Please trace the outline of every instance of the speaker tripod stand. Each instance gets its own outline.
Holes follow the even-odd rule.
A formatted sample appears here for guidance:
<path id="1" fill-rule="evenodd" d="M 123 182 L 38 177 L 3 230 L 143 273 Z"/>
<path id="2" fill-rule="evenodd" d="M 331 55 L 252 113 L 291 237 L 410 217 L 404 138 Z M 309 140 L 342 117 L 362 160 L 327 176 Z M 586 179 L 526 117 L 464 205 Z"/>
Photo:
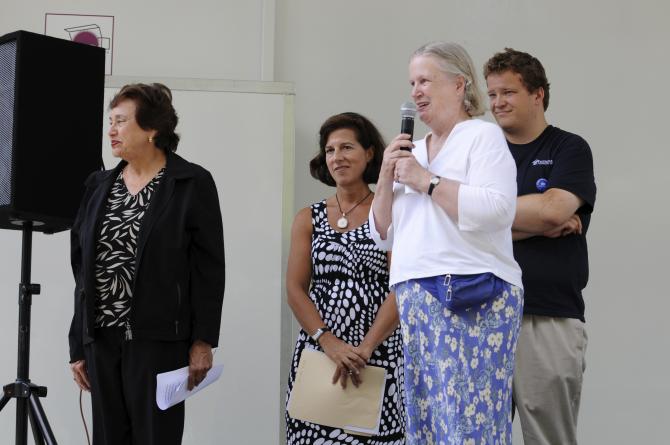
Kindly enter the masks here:
<path id="1" fill-rule="evenodd" d="M 46 396 L 48 388 L 32 383 L 29 378 L 30 332 L 30 324 L 32 295 L 40 294 L 40 285 L 30 283 L 33 222 L 29 221 L 22 222 L 22 248 L 21 281 L 19 285 L 19 311 L 17 377 L 15 381 L 3 387 L 3 395 L 0 401 L 0 412 L 10 400 L 15 397 L 17 402 L 16 419 L 16 445 L 27 445 L 27 426 L 29 421 L 32 429 L 35 445 L 56 445 L 56 441 L 39 399 Z"/>

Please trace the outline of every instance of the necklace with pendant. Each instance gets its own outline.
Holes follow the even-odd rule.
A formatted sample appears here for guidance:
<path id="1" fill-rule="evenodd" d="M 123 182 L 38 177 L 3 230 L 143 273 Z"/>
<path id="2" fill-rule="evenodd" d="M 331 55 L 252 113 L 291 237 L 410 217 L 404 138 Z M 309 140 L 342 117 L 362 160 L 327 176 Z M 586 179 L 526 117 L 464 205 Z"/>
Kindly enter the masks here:
<path id="1" fill-rule="evenodd" d="M 344 229 L 348 227 L 349 223 L 348 218 L 347 220 L 346 215 L 350 213 L 359 205 L 369 197 L 373 193 L 370 190 L 369 193 L 355 204 L 352 208 L 345 212 L 342 209 L 336 192 L 336 199 L 338 206 L 339 211 L 342 215 L 337 221 L 337 228 Z"/>

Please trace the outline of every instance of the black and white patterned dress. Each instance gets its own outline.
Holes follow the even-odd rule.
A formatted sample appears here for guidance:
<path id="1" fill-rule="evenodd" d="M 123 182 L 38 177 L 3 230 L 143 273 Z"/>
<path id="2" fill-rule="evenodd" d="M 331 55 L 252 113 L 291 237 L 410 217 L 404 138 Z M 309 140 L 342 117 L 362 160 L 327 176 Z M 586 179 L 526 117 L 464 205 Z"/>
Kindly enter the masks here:
<path id="1" fill-rule="evenodd" d="M 335 336 L 352 345 L 359 345 L 373 323 L 377 313 L 388 293 L 388 269 L 386 253 L 379 250 L 370 237 L 368 222 L 353 230 L 343 233 L 336 232 L 328 223 L 325 200 L 311 206 L 313 231 L 311 252 L 312 262 L 312 280 L 309 295 L 324 321 Z M 404 444 L 405 413 L 404 409 L 403 356 L 400 332 L 396 330 L 372 355 L 369 364 L 386 368 L 387 376 L 379 435 L 371 437 L 349 435 L 339 429 L 309 423 L 294 419 L 287 414 L 287 445 L 309 444 L 314 445 L 353 445 Z M 287 402 L 290 396 L 302 351 L 307 347 L 322 350 L 305 331 L 300 330 L 295 348 L 289 379 Z"/>
<path id="2" fill-rule="evenodd" d="M 96 296 L 95 327 L 127 326 L 132 296 L 132 286 L 135 270 L 137 239 L 143 218 L 153 195 L 165 171 L 164 167 L 136 196 L 129 193 L 123 180 L 121 171 L 111 188 L 101 222 L 96 247 L 95 273 L 96 277 Z"/>

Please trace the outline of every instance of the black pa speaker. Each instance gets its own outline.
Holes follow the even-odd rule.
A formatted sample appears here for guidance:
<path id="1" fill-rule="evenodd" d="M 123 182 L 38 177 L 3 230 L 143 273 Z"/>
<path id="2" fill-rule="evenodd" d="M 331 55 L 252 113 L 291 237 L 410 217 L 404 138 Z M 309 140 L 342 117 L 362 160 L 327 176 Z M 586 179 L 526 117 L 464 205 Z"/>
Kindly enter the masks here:
<path id="1" fill-rule="evenodd" d="M 84 190 L 84 181 L 92 171 L 100 169 L 102 164 L 102 125 L 104 90 L 105 49 L 24 31 L 17 31 L 0 37 L 0 228 L 21 230 L 23 221 L 33 221 L 33 230 L 49 233 L 65 230 L 71 227 Z"/>

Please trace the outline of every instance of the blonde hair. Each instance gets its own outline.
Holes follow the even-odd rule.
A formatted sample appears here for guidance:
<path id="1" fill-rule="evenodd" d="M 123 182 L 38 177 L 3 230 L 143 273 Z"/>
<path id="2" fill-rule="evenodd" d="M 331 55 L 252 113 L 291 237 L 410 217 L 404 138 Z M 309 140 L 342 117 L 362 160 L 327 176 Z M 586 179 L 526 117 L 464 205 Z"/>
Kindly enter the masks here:
<path id="1" fill-rule="evenodd" d="M 464 48 L 458 44 L 450 42 L 432 42 L 424 45 L 417 49 L 412 55 L 410 60 L 418 56 L 424 56 L 428 55 L 433 56 L 437 59 L 442 69 L 445 73 L 462 76 L 465 82 L 465 91 L 463 103 L 466 112 L 471 117 L 483 115 L 485 113 L 484 98 L 479 88 L 472 59 Z"/>

